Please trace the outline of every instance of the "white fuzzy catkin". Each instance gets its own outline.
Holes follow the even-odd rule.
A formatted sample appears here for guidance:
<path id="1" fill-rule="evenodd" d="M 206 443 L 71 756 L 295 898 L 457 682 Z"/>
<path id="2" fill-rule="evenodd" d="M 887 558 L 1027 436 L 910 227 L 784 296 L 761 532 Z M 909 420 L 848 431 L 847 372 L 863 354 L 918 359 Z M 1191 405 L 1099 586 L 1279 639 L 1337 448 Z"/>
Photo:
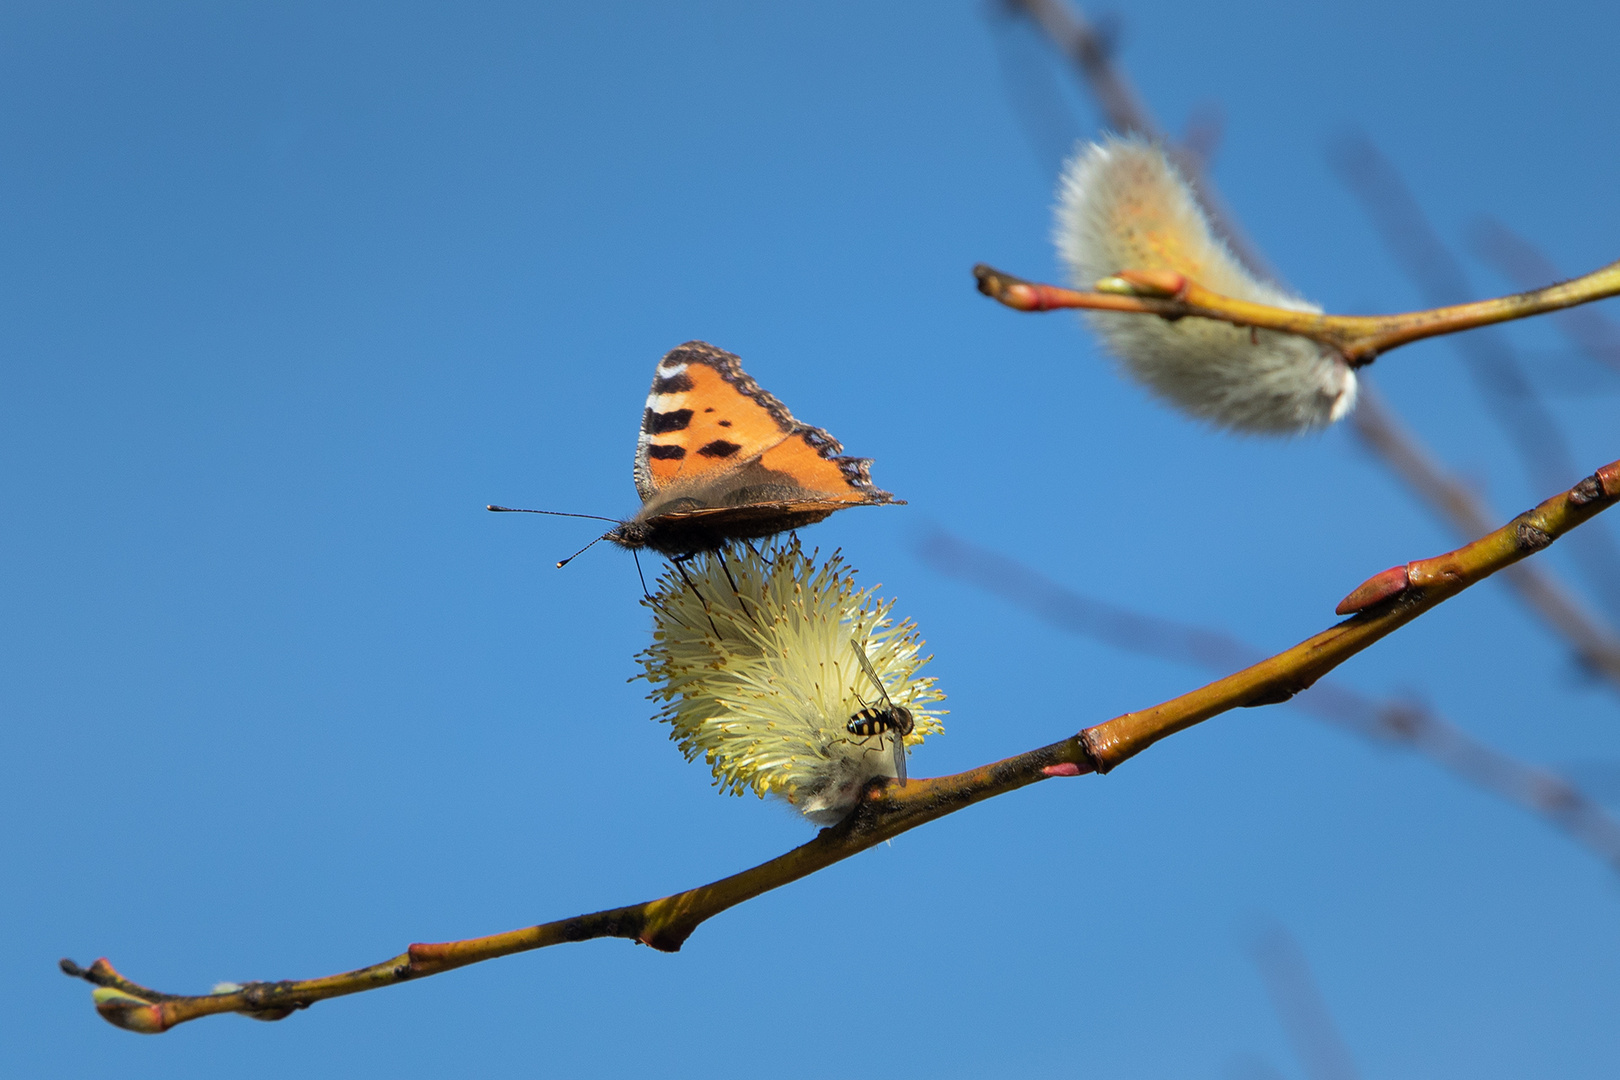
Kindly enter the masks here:
<path id="1" fill-rule="evenodd" d="M 1293 433 L 1339 421 L 1354 406 L 1357 384 L 1355 372 L 1334 352 L 1298 335 L 1244 328 L 1194 316 L 1171 322 L 1157 316 L 1087 311 L 1085 317 L 1129 373 L 1173 406 L 1221 427 L 1263 433 Z M 1188 183 L 1156 144 L 1135 136 L 1113 137 L 1082 147 L 1066 166 L 1061 182 L 1054 238 L 1076 288 L 1091 290 L 1097 281 L 1123 270 L 1166 270 L 1178 272 L 1206 288 L 1236 298 L 1293 310 L 1317 312 L 1322 309 L 1252 277 L 1215 234 Z"/>
<path id="2" fill-rule="evenodd" d="M 702 756 L 712 768 L 715 784 L 728 793 L 772 794 L 786 800 L 816 824 L 832 824 L 848 814 L 871 779 L 895 776 L 891 733 L 862 738 L 847 731 L 849 720 L 864 707 L 882 704 L 882 697 L 854 656 L 851 643 L 861 644 L 893 703 L 911 709 L 916 727 L 904 741 L 909 748 L 942 731 L 939 710 L 925 707 L 944 698 L 931 678 L 916 676 L 925 662 L 915 624 L 890 619 L 893 600 L 878 601 L 872 589 L 856 589 L 852 572 L 837 553 L 820 563 L 794 538 L 765 547 L 763 552 L 739 546 L 700 555 L 665 573 L 648 604 L 655 616 L 654 643 L 637 657 L 654 688 L 648 698 L 662 704 L 656 718 L 671 724 L 671 737 L 690 761 Z"/>

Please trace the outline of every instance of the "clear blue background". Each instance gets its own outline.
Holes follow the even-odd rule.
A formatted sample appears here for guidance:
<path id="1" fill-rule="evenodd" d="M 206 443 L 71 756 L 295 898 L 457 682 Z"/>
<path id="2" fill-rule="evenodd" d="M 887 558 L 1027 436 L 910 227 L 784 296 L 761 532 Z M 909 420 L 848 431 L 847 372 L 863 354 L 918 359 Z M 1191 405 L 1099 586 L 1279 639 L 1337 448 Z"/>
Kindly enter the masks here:
<path id="1" fill-rule="evenodd" d="M 560 573 L 550 563 L 590 537 L 591 523 L 485 514 L 485 501 L 619 515 L 635 509 L 629 462 L 645 389 L 660 353 L 691 337 L 728 347 L 802 418 L 833 430 L 909 507 L 838 515 L 805 538 L 845 553 L 923 626 L 952 715 L 912 768 L 942 774 L 1019 751 L 1199 685 L 1208 675 L 1069 637 L 928 567 L 915 546 L 936 525 L 1011 554 L 1075 588 L 1156 614 L 1223 627 L 1277 650 L 1331 623 L 1334 602 L 1368 574 L 1454 543 L 1343 431 L 1286 442 L 1204 432 L 1120 381 L 1070 317 L 1013 315 L 973 293 L 974 261 L 1050 276 L 1051 145 L 1008 91 L 1004 61 L 1040 62 L 977 4 L 47 4 L 0 11 L 0 709 L 0 998 L 0 1064 L 14 1076 L 558 1075 L 1237 1076 L 1258 1061 L 1302 1075 L 1247 950 L 1252 927 L 1274 918 L 1297 935 L 1344 1037 L 1367 1077 L 1612 1077 L 1620 1051 L 1620 879 L 1544 823 L 1400 752 L 1370 747 L 1286 708 L 1240 711 L 1176 737 L 1108 777 L 1049 783 L 958 814 L 712 920 L 673 957 L 615 940 L 557 948 L 318 1006 L 277 1025 L 217 1017 L 146 1039 L 107 1026 L 54 962 L 106 955 L 131 977 L 169 991 L 201 992 L 217 980 L 316 976 L 383 959 L 413 941 L 476 935 L 666 894 L 757 863 L 812 835 L 788 810 L 716 795 L 654 725 L 631 659 L 648 632 L 630 557 L 599 549 Z M 1228 117 L 1214 175 L 1258 241 L 1300 291 L 1335 310 L 1404 309 L 1419 301 L 1325 161 L 1328 140 L 1357 123 L 1396 161 L 1448 240 L 1486 212 L 1534 239 L 1570 274 L 1620 256 L 1620 123 L 1613 78 L 1620 19 L 1610 4 L 1193 4 L 1126 6 L 1121 61 L 1173 131 L 1211 101 Z M 1484 740 L 1544 763 L 1620 760 L 1620 700 L 1580 678 L 1559 645 L 1492 582 L 1345 665 L 1339 677 L 1368 693 L 1415 692 Z M 1443 341 L 1385 357 L 1373 377 L 1448 462 L 1484 485 L 1501 519 L 1539 499 Z M 1554 400 L 1583 467 L 1620 455 L 1614 388 Z M 1545 355 L 1562 339 L 1535 325 L 1514 338 Z M 1073 94 L 1075 132 L 1094 130 L 1095 114 Z M 1481 296 L 1508 285 L 1475 264 Z"/>

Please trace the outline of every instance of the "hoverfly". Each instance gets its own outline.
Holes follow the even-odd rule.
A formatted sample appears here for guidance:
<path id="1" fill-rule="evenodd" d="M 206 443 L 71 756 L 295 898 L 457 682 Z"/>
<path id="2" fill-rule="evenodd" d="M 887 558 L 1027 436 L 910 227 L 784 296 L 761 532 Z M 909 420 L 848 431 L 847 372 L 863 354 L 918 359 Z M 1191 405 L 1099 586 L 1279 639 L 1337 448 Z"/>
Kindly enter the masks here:
<path id="1" fill-rule="evenodd" d="M 912 732 L 915 726 L 913 715 L 908 708 L 894 704 L 881 680 L 870 663 L 863 648 L 852 640 L 851 644 L 859 662 L 868 677 L 878 688 L 885 705 L 881 708 L 868 706 L 861 700 L 863 708 L 850 719 L 847 725 L 848 732 L 862 738 L 887 734 L 892 735 L 896 778 L 902 786 L 907 780 L 904 738 Z"/>

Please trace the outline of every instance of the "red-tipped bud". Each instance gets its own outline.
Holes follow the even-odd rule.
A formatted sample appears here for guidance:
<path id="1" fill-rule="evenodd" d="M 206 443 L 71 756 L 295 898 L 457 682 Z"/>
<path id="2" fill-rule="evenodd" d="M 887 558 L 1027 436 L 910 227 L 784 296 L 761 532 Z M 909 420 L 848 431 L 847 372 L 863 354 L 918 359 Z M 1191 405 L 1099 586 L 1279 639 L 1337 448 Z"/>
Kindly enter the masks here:
<path id="1" fill-rule="evenodd" d="M 1351 615 L 1405 591 L 1410 585 L 1408 566 L 1402 565 L 1388 569 L 1370 578 L 1344 598 L 1335 609 L 1338 615 Z"/>
<path id="2" fill-rule="evenodd" d="M 110 987 L 97 987 L 92 995 L 96 1011 L 108 1022 L 126 1030 L 144 1034 L 161 1034 L 167 1026 L 160 1006 L 144 999 Z"/>
<path id="3" fill-rule="evenodd" d="M 1118 271 L 1115 275 L 1099 280 L 1094 287 L 1097 291 L 1119 293 L 1147 297 L 1178 298 L 1187 287 L 1187 278 L 1179 272 L 1164 270 L 1140 270 L 1126 269 Z"/>

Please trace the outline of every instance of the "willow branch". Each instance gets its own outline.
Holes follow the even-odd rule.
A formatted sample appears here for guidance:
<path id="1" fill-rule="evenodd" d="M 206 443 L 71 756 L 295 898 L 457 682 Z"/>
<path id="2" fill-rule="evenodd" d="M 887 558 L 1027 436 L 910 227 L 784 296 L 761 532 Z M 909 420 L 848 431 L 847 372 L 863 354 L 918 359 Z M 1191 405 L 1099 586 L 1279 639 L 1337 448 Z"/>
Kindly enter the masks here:
<path id="1" fill-rule="evenodd" d="M 1456 304 L 1472 293 L 1463 265 L 1441 237 L 1393 163 L 1363 134 L 1347 134 L 1334 142 L 1329 161 L 1363 205 L 1382 240 L 1416 285 L 1426 305 Z M 1575 459 L 1558 422 L 1518 360 L 1510 339 L 1499 332 L 1466 335 L 1452 340 L 1490 413 L 1522 461 L 1534 490 L 1557 486 L 1576 474 Z M 1611 618 L 1620 618 L 1620 551 L 1604 529 L 1587 530 L 1572 545 L 1572 555 L 1588 580 L 1588 591 Z M 1598 317 L 1594 308 L 1572 308 L 1554 316 L 1555 327 L 1581 316 Z M 1561 277 L 1555 268 L 1543 266 L 1545 274 L 1522 284 L 1533 285 Z"/>
<path id="2" fill-rule="evenodd" d="M 1363 386 L 1350 421 L 1357 435 L 1428 504 L 1439 512 L 1461 536 L 1480 536 L 1491 527 L 1486 508 L 1472 488 L 1447 474 L 1412 434 L 1405 429 L 1370 386 Z M 1620 639 L 1606 623 L 1541 568 L 1527 563 L 1507 568 L 1503 575 L 1505 582 L 1534 613 L 1569 644 L 1576 662 L 1584 669 L 1604 679 L 1609 688 L 1620 692 Z"/>
<path id="3" fill-rule="evenodd" d="M 1375 700 L 1325 678 L 1289 703 L 1306 714 L 1375 743 L 1397 746 L 1425 757 L 1453 775 L 1537 815 L 1620 871 L 1620 823 L 1567 778 L 1489 747 L 1421 703 L 1403 700 Z M 1121 649 L 1206 668 L 1229 670 L 1253 664 L 1265 654 L 1227 633 L 1156 617 L 1080 595 L 1013 559 L 939 533 L 921 545 L 920 555 L 942 572 L 995 593 L 1067 632 L 1082 634 Z M 1522 563 L 1505 569 L 1507 575 L 1531 569 L 1530 563 Z"/>
<path id="4" fill-rule="evenodd" d="M 1536 282 L 1558 277 L 1559 270 L 1549 257 L 1534 245 L 1495 219 L 1485 218 L 1471 230 L 1473 252 L 1520 288 L 1530 287 Z M 1620 373 L 1620 328 L 1597 309 L 1586 308 L 1557 316 L 1555 322 L 1572 343 L 1595 362 Z"/>
<path id="5" fill-rule="evenodd" d="M 1193 185 L 1215 225 L 1244 263 L 1276 281 L 1257 249 L 1246 241 L 1237 219 L 1230 213 L 1196 155 L 1177 153 L 1077 6 L 1060 0 L 1007 0 L 1008 9 L 1025 15 L 1071 63 L 1077 75 L 1097 100 L 1109 125 L 1123 132 L 1138 132 L 1165 143 Z M 1466 484 L 1444 472 L 1414 433 L 1404 428 L 1365 384 L 1349 422 L 1366 444 L 1420 498 L 1465 538 L 1482 535 L 1490 526 L 1480 500 Z M 1548 572 L 1522 566 L 1510 575 L 1509 582 L 1536 614 L 1570 643 L 1578 660 L 1620 688 L 1620 641 L 1609 627 L 1581 605 Z M 1597 312 L 1590 308 L 1572 308 L 1554 319 L 1566 325 L 1575 320 L 1587 331 L 1582 340 L 1583 347 L 1597 346 L 1607 362 L 1613 335 L 1593 335 Z M 1543 267 L 1514 282 L 1525 288 L 1558 275 Z M 1551 486 L 1574 472 L 1570 469 L 1551 482 L 1538 481 L 1538 485 Z M 1522 271 L 1524 259 L 1515 260 Z"/>
<path id="6" fill-rule="evenodd" d="M 322 978 L 250 984 L 215 994 L 188 996 L 158 992 L 124 978 L 104 957 L 86 969 L 64 959 L 62 970 L 96 985 L 96 1009 L 105 1019 L 128 1030 L 155 1034 L 203 1016 L 235 1012 L 262 1019 L 277 1019 L 325 999 L 377 989 L 496 958 L 553 945 L 607 937 L 627 938 L 663 951 L 676 952 L 702 922 L 740 903 L 796 880 L 949 813 L 1051 777 L 1109 771 L 1161 739 L 1234 708 L 1283 702 L 1352 656 L 1475 583 L 1541 549 L 1620 499 L 1620 460 L 1500 528 L 1459 550 L 1380 573 L 1351 593 L 1338 608 L 1351 617 L 1284 652 L 1192 692 L 1140 712 L 1127 713 L 1048 746 L 952 776 L 872 785 L 850 816 L 794 850 L 739 874 L 664 898 L 480 938 L 409 946 L 404 953 L 364 968 Z"/>
<path id="7" fill-rule="evenodd" d="M 1620 260 L 1582 277 L 1531 291 L 1470 303 L 1397 314 L 1370 316 L 1329 315 L 1280 308 L 1225 296 L 1172 271 L 1141 271 L 1123 268 L 1113 277 L 1102 279 L 1091 292 L 1026 281 L 979 263 L 974 270 L 980 292 L 1015 310 L 1033 312 L 1063 309 L 1080 309 L 1156 315 L 1171 321 L 1186 317 L 1201 317 L 1247 327 L 1285 332 L 1307 337 L 1339 352 L 1351 366 L 1362 366 L 1395 347 L 1423 339 L 1560 310 L 1620 294 Z"/>

